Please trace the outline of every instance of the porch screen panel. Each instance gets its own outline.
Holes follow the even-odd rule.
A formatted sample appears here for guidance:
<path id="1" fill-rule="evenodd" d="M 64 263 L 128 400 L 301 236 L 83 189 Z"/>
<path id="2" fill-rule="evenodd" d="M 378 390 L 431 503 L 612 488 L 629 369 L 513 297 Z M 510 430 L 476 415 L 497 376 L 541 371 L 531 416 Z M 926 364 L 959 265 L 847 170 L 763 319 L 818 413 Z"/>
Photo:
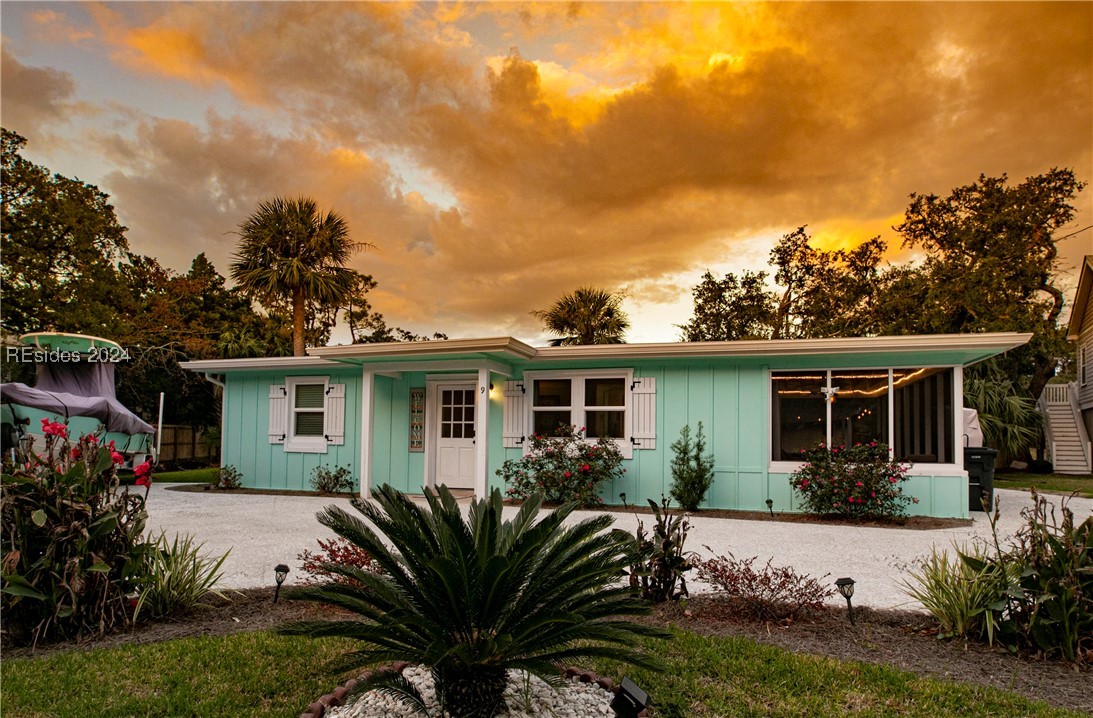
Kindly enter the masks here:
<path id="1" fill-rule="evenodd" d="M 801 451 L 826 440 L 827 435 L 825 390 L 827 383 L 826 371 L 794 371 L 790 372 L 771 372 L 772 398 L 772 459 L 776 461 L 785 460 L 799 460 Z"/>
<path id="2" fill-rule="evenodd" d="M 897 460 L 915 463 L 953 463 L 955 447 L 953 393 L 953 371 L 949 368 L 922 368 L 918 369 L 893 369 L 893 398 L 894 452 Z"/>
<path id="3" fill-rule="evenodd" d="M 856 442 L 864 444 L 871 442 L 888 443 L 888 369 L 876 370 L 832 371 L 831 384 L 834 397 L 831 408 L 831 418 L 832 424 L 831 445 L 853 446 Z"/>

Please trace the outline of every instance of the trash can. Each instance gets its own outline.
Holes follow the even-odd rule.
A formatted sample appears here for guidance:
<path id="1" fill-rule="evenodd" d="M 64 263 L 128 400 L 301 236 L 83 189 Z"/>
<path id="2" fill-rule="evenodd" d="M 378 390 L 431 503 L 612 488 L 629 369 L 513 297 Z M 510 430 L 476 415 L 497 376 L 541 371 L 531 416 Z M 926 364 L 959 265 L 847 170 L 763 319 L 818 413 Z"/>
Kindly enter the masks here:
<path id="1" fill-rule="evenodd" d="M 988 507 L 993 507 L 994 475 L 994 467 L 997 450 L 985 447 L 964 447 L 964 468 L 968 472 L 969 490 L 969 511 L 983 511 L 984 498 Z"/>

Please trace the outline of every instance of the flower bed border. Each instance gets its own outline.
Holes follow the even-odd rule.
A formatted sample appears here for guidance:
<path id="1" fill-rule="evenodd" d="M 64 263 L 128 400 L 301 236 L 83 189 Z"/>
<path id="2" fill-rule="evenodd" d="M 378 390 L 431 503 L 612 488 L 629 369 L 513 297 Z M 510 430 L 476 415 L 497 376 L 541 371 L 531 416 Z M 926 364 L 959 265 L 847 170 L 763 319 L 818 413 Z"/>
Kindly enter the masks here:
<path id="1" fill-rule="evenodd" d="M 304 712 L 300 713 L 299 718 L 324 718 L 328 708 L 343 706 L 345 696 L 361 681 L 378 672 L 392 671 L 400 673 L 412 664 L 404 661 L 391 664 L 363 672 L 359 677 L 348 680 L 341 684 L 331 692 L 323 695 L 308 705 Z M 614 694 L 618 694 L 619 688 L 611 679 L 598 676 L 594 673 L 570 666 L 562 671 L 566 679 L 577 677 L 581 683 L 595 683 L 605 690 Z M 648 710 L 643 710 L 638 714 L 638 718 L 648 718 Z"/>

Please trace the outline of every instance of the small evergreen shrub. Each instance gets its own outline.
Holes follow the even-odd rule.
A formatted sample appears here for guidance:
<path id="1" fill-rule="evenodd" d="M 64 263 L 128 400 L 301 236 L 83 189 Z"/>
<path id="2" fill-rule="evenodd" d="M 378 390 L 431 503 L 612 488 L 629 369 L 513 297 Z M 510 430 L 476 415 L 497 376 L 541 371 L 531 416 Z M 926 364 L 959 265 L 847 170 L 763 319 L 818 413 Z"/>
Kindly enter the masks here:
<path id="1" fill-rule="evenodd" d="M 343 493 L 352 492 L 355 486 L 352 473 L 349 468 L 338 466 L 332 470 L 326 466 L 318 466 L 313 471 L 311 482 L 312 488 L 321 493 Z"/>
<path id="2" fill-rule="evenodd" d="M 332 565 L 352 567 L 373 573 L 381 570 L 366 550 L 341 537 L 328 540 L 317 539 L 319 551 L 315 553 L 305 550 L 296 556 L 301 563 L 302 570 L 307 576 L 304 581 L 305 584 L 317 584 L 332 581 L 360 587 L 360 583 L 332 569 Z"/>
<path id="3" fill-rule="evenodd" d="M 192 535 L 175 536 L 169 544 L 166 534 L 162 533 L 153 543 L 146 567 L 146 579 L 141 586 L 133 617 L 134 622 L 143 613 L 155 619 L 181 613 L 200 605 L 202 600 L 209 594 L 222 598 L 227 596 L 216 587 L 223 575 L 220 569 L 230 553 L 230 550 L 218 558 L 208 556 L 201 551 L 203 544 L 196 544 Z"/>
<path id="4" fill-rule="evenodd" d="M 639 519 L 636 534 L 640 561 L 630 567 L 630 584 L 643 598 L 656 603 L 679 600 L 689 595 L 684 574 L 692 569 L 693 552 L 686 552 L 684 548 L 690 525 L 686 514 L 672 514 L 669 499 L 663 497 L 660 505 L 649 498 L 648 502 L 655 518 L 652 536 L 646 536 L 644 522 Z M 625 493 L 620 495 L 625 505 Z"/>
<path id="5" fill-rule="evenodd" d="M 215 488 L 225 490 L 229 490 L 242 488 L 243 482 L 243 476 L 239 470 L 232 465 L 225 465 L 220 468 L 216 477 Z"/>
<path id="6" fill-rule="evenodd" d="M 918 499 L 904 494 L 901 486 L 907 479 L 907 466 L 890 459 L 888 447 L 883 443 L 871 442 L 847 447 L 843 445 L 827 448 L 823 443 L 801 452 L 804 465 L 790 476 L 790 482 L 800 498 L 804 509 L 810 513 L 862 518 L 874 517 L 889 518 L 904 516 L 908 505 L 918 503 Z"/>
<path id="7" fill-rule="evenodd" d="M 679 439 L 672 444 L 673 457 L 671 464 L 673 482 L 669 494 L 685 511 L 692 512 L 698 511 L 713 481 L 714 458 L 712 454 L 705 454 L 706 445 L 702 422 L 698 422 L 696 434 L 692 443 L 689 425 L 684 425 L 681 430 Z"/>
<path id="8" fill-rule="evenodd" d="M 716 591 L 730 597 L 741 612 L 749 616 L 774 621 L 796 618 L 803 611 L 820 609 L 825 599 L 835 594 L 835 590 L 819 582 L 831 574 L 825 575 L 818 580 L 807 575 L 798 574 L 790 567 L 775 567 L 770 558 L 760 570 L 754 566 L 757 557 L 738 559 L 730 554 L 696 562 L 698 580 L 712 585 Z"/>
<path id="9" fill-rule="evenodd" d="M 622 466 L 622 456 L 614 440 L 602 437 L 594 443 L 584 440 L 584 429 L 564 424 L 553 436 L 534 434 L 529 437 L 530 452 L 522 458 L 506 460 L 496 474 L 508 484 L 506 496 L 522 501 L 540 493 L 548 503 L 575 502 L 582 506 L 596 506 L 604 503 L 599 495 L 600 485 L 622 477 L 626 470 Z"/>

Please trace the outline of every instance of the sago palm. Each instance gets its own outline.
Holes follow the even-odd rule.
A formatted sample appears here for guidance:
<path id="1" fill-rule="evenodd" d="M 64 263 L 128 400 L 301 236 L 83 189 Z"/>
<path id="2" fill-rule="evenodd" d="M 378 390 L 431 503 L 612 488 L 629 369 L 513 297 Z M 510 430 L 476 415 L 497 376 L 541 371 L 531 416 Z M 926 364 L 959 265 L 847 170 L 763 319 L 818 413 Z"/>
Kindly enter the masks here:
<path id="1" fill-rule="evenodd" d="M 340 302 L 352 287 L 358 273 L 345 267 L 352 254 L 364 245 L 350 241 L 347 222 L 335 212 L 321 213 L 314 199 L 303 197 L 290 199 L 279 197 L 261 203 L 256 211 L 239 226 L 240 244 L 230 266 L 231 276 L 246 293 L 266 304 L 283 300 L 291 305 L 293 322 L 293 354 L 299 356 L 304 354 L 307 305 L 313 302 L 330 304 Z"/>
<path id="2" fill-rule="evenodd" d="M 630 325 L 627 315 L 621 308 L 623 294 L 614 294 L 603 289 L 590 287 L 581 287 L 569 294 L 565 294 L 548 309 L 535 311 L 531 313 L 541 320 L 549 331 L 561 336 L 550 343 L 555 346 L 602 344 L 619 344 L 625 342 L 624 336 Z"/>
<path id="3" fill-rule="evenodd" d="M 569 504 L 539 518 L 540 497 L 526 501 L 512 520 L 503 521 L 501 491 L 471 504 L 467 519 L 446 487 L 426 492 L 427 506 L 420 506 L 388 485 L 373 491 L 373 502 L 354 499 L 353 504 L 367 522 L 333 505 L 318 514 L 319 522 L 370 554 L 383 572 L 373 573 L 350 566 L 326 564 L 332 574 L 352 580 L 299 589 L 292 596 L 339 606 L 359 615 L 360 620 L 297 623 L 282 629 L 289 634 L 351 638 L 360 642 L 360 648 L 344 657 L 340 669 L 392 661 L 406 661 L 430 668 L 440 705 L 454 718 L 490 718 L 502 709 L 508 669 L 520 669 L 557 685 L 560 665 L 582 658 L 603 657 L 651 667 L 656 662 L 634 649 L 641 636 L 667 637 L 664 631 L 623 618 L 648 612 L 648 607 L 620 580 L 638 550 L 635 539 L 623 531 L 606 531 L 614 519 L 600 515 L 568 527 L 563 524 L 575 506 Z M 365 687 L 379 687 L 421 707 L 421 697 L 405 679 L 381 674 Z"/>

